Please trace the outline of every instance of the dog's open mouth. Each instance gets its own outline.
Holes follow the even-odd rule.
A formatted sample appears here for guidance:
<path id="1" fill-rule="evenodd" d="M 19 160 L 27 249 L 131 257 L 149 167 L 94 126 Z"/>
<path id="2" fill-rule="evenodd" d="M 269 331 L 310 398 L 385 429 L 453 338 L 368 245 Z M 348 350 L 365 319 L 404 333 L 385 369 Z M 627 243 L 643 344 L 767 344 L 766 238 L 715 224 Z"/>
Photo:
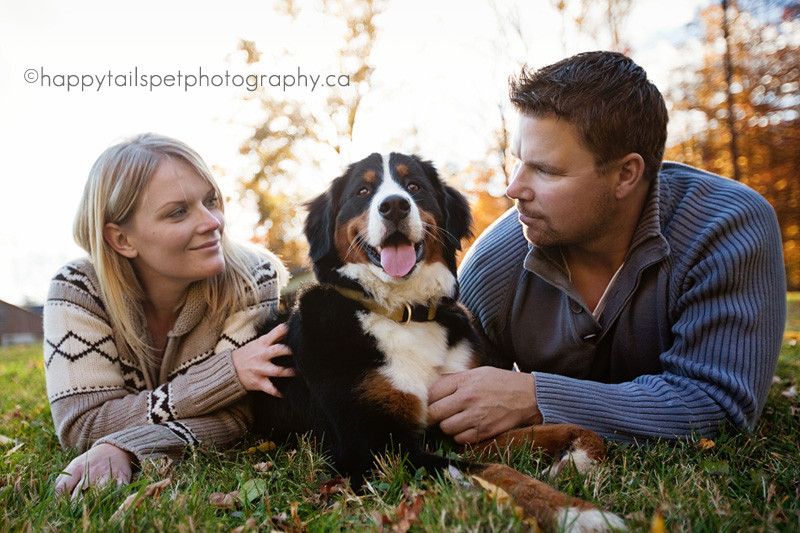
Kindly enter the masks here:
<path id="1" fill-rule="evenodd" d="M 389 275 L 396 278 L 402 278 L 409 274 L 417 263 L 421 260 L 424 252 L 424 241 L 413 244 L 403 233 L 397 232 L 388 237 L 379 248 L 371 247 L 364 241 L 360 242 L 372 263 L 380 267 Z"/>

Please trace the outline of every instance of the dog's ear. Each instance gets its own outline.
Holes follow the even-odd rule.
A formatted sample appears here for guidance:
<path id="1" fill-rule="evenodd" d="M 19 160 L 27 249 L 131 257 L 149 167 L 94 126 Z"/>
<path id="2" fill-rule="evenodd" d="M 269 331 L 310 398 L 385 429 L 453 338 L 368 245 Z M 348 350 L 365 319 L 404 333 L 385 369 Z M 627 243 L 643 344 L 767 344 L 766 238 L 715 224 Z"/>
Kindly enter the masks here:
<path id="1" fill-rule="evenodd" d="M 444 200 L 445 226 L 448 236 L 456 250 L 461 250 L 461 241 L 473 235 L 471 230 L 472 218 L 468 202 L 464 195 L 454 188 L 443 184 Z"/>
<path id="2" fill-rule="evenodd" d="M 468 202 L 464 196 L 454 188 L 444 184 L 433 164 L 429 161 L 422 159 L 416 155 L 411 156 L 418 163 L 429 180 L 441 193 L 440 200 L 444 218 L 444 228 L 451 245 L 456 250 L 461 250 L 461 241 L 472 236 L 471 226 L 472 218 Z"/>
<path id="3" fill-rule="evenodd" d="M 316 263 L 332 251 L 334 246 L 333 193 L 333 185 L 327 191 L 306 204 L 308 215 L 305 222 L 304 231 L 309 247 L 309 255 L 312 262 Z"/>

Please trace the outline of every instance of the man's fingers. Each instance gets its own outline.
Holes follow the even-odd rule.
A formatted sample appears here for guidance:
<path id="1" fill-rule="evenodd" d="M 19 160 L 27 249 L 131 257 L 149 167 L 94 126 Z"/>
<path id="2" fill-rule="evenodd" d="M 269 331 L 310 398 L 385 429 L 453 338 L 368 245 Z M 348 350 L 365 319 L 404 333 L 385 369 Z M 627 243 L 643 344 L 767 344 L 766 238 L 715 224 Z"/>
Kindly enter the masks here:
<path id="1" fill-rule="evenodd" d="M 464 432 L 475 428 L 476 420 L 471 419 L 466 411 L 456 411 L 446 416 L 440 421 L 439 426 L 442 432 L 448 435 L 458 435 Z"/>
<path id="2" fill-rule="evenodd" d="M 428 398 L 429 404 L 432 404 L 443 398 L 452 394 L 458 389 L 458 374 L 446 374 L 433 383 L 428 390 Z"/>
<path id="3" fill-rule="evenodd" d="M 453 435 L 453 440 L 458 444 L 472 444 L 476 443 L 480 441 L 478 429 L 476 428 L 470 428 L 465 431 L 461 432 L 454 436 Z"/>

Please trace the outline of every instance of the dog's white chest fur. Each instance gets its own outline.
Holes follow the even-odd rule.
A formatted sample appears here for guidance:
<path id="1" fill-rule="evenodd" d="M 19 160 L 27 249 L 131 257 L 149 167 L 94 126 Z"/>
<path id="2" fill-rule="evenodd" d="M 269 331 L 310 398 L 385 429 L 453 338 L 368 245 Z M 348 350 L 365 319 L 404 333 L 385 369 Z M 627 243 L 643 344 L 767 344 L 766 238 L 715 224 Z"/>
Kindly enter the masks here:
<path id="1" fill-rule="evenodd" d="M 378 346 L 386 358 L 386 363 L 379 371 L 397 390 L 412 394 L 420 399 L 424 408 L 423 422 L 427 424 L 428 387 L 442 375 L 467 370 L 474 366 L 474 358 L 472 346 L 468 342 L 463 341 L 453 346 L 447 346 L 447 329 L 435 322 L 413 322 L 403 325 L 373 312 L 361 312 L 359 317 L 363 330 L 377 339 Z"/>

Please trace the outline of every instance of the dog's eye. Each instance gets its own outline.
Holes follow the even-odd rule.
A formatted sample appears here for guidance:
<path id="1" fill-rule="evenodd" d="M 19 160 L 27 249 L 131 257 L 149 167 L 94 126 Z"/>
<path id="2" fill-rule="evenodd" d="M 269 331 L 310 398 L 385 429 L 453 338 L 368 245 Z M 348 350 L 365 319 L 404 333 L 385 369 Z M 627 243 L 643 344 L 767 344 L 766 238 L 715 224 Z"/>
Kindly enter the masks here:
<path id="1" fill-rule="evenodd" d="M 371 192 L 369 188 L 365 187 L 363 187 L 358 191 L 358 195 L 360 196 L 364 196 L 370 194 Z"/>
<path id="2" fill-rule="evenodd" d="M 407 185 L 407 189 L 411 192 L 413 193 L 419 191 L 420 189 L 419 185 L 413 182 L 411 182 Z"/>

